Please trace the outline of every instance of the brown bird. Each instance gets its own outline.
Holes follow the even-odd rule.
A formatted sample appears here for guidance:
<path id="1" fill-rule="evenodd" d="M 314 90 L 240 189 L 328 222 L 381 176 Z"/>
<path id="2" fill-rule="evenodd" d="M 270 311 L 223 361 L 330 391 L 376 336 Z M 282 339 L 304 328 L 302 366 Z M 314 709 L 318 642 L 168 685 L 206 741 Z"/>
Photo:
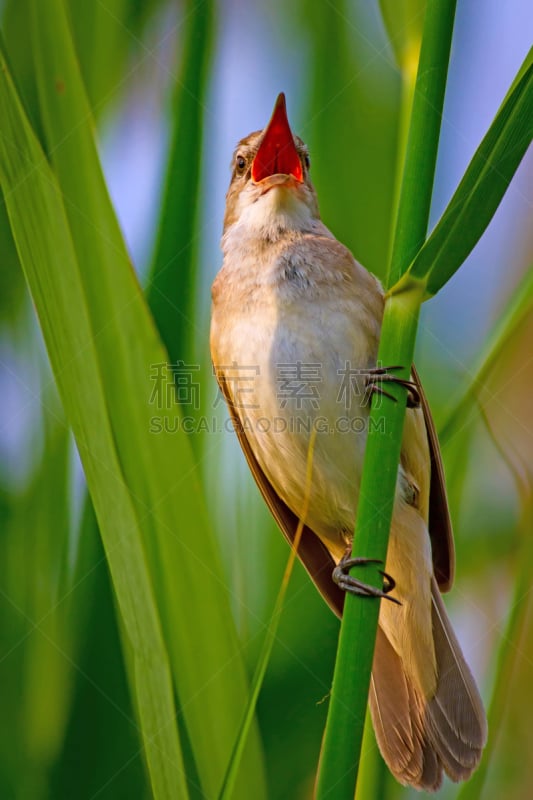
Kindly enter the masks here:
<path id="1" fill-rule="evenodd" d="M 372 393 L 379 392 L 378 377 L 395 380 L 391 370 L 375 370 L 385 294 L 378 280 L 365 270 L 322 223 L 309 173 L 309 153 L 303 141 L 291 133 L 282 93 L 266 128 L 241 140 L 234 154 L 222 236 L 223 264 L 212 288 L 211 353 L 215 370 L 242 448 L 259 489 L 283 533 L 292 543 L 306 498 L 306 469 L 311 431 L 316 430 L 308 508 L 298 554 L 323 597 L 341 617 L 345 589 L 368 595 L 372 591 L 349 577 L 346 556 L 352 540 Z M 440 786 L 444 770 L 455 781 L 467 779 L 478 764 L 487 736 L 486 718 L 478 690 L 450 624 L 440 594 L 453 584 L 454 548 L 439 447 L 430 413 L 413 367 L 412 407 L 407 409 L 386 569 L 389 579 L 381 596 L 395 597 L 396 603 L 382 601 L 369 699 L 378 745 L 391 771 L 401 783 L 432 791 Z"/>

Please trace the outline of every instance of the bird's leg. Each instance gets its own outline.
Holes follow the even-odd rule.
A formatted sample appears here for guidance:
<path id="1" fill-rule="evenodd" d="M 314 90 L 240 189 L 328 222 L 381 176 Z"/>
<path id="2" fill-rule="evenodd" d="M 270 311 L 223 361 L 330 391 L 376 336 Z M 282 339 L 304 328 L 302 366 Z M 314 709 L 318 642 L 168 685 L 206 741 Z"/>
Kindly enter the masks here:
<path id="1" fill-rule="evenodd" d="M 396 599 L 388 595 L 395 587 L 395 581 L 389 574 L 382 570 L 377 570 L 384 578 L 383 589 L 379 589 L 375 587 L 365 584 L 349 574 L 349 570 L 354 566 L 361 566 L 371 564 L 382 564 L 383 562 L 377 559 L 364 558 L 351 556 L 351 547 L 348 547 L 343 557 L 333 571 L 332 576 L 333 581 L 343 590 L 359 596 L 368 597 L 383 598 L 400 605 L 402 604 Z"/>
<path id="2" fill-rule="evenodd" d="M 384 382 L 395 383 L 404 387 L 407 389 L 407 408 L 418 408 L 421 402 L 418 387 L 415 382 L 395 376 L 392 372 L 403 369 L 398 365 L 393 366 L 369 368 L 364 371 L 367 376 L 366 385 L 371 394 L 375 393 L 381 396 L 384 395 L 396 402 L 396 398 L 390 393 L 385 390 L 382 385 Z"/>

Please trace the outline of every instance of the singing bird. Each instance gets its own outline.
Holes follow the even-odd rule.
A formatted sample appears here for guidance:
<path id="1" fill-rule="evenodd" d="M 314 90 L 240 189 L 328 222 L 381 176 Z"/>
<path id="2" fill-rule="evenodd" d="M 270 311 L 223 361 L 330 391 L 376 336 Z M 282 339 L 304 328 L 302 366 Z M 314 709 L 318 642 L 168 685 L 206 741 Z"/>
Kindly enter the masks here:
<path id="1" fill-rule="evenodd" d="M 242 448 L 259 489 L 283 533 L 291 543 L 307 499 L 307 514 L 297 554 L 334 613 L 342 614 L 345 589 L 369 595 L 372 590 L 349 576 L 347 554 L 352 542 L 370 407 L 379 376 L 394 380 L 393 372 L 375 368 L 385 294 L 378 280 L 363 268 L 321 221 L 315 191 L 309 176 L 310 164 L 307 146 L 289 129 L 284 94 L 279 96 L 267 127 L 242 139 L 235 150 L 226 205 L 222 243 L 223 265 L 212 286 L 211 353 L 215 371 Z M 378 745 L 391 771 L 401 783 L 435 792 L 442 783 L 443 771 L 454 781 L 467 779 L 478 764 L 487 736 L 486 718 L 479 693 L 448 618 L 440 593 L 451 588 L 454 570 L 454 548 L 439 447 L 428 407 L 413 367 L 410 406 L 406 415 L 386 566 L 387 584 L 379 594 L 397 602 L 381 602 L 369 700 Z M 310 489 L 306 498 L 308 452 L 313 428 L 315 432 Z"/>

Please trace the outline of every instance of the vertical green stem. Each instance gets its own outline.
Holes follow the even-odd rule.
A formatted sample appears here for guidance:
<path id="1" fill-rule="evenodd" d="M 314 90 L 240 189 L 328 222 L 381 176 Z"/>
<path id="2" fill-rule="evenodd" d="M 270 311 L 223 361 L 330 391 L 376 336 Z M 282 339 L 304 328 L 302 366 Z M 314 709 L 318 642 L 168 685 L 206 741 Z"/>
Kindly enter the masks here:
<path id="1" fill-rule="evenodd" d="M 401 194 L 389 280 L 394 283 L 408 265 L 424 238 L 427 228 L 447 71 L 455 11 L 455 0 L 428 0 Z M 343 615 L 329 710 L 317 780 L 316 799 L 352 800 L 356 785 L 380 603 L 348 594 Z M 386 557 L 401 446 L 406 394 L 403 388 L 394 389 L 397 403 L 384 398 L 382 409 L 372 406 L 354 540 L 354 555 L 385 561 Z M 413 357 L 420 305 L 424 297 L 425 283 L 411 279 L 404 283 L 404 290 L 390 293 L 385 307 L 378 358 L 381 364 L 406 364 L 402 377 L 408 377 Z M 353 575 L 370 584 L 379 585 L 380 575 L 376 572 L 361 567 L 351 569 Z"/>
<path id="2" fill-rule="evenodd" d="M 456 0 L 428 0 L 412 111 L 392 254 L 387 283 L 388 287 L 397 282 L 413 258 L 425 239 L 428 224 L 442 113 L 455 12 Z"/>
<path id="3" fill-rule="evenodd" d="M 380 602 L 348 594 L 345 605 L 317 784 L 317 800 L 329 797 L 341 800 L 353 798 L 357 777 Z M 405 390 L 393 389 L 399 402 L 384 399 L 383 408 L 373 407 L 370 416 L 368 440 L 360 492 L 354 549 L 358 556 L 378 559 L 385 562 L 393 505 L 405 407 Z M 411 364 L 419 311 L 424 292 L 424 283 L 412 283 L 406 291 L 390 297 L 385 308 L 380 349 L 380 362 Z M 352 569 L 352 574 L 369 584 L 379 586 L 380 576 L 378 572 L 361 567 Z"/>
<path id="4" fill-rule="evenodd" d="M 392 272 L 391 268 L 393 249 L 397 244 L 396 226 L 403 183 L 404 170 L 413 104 L 416 82 L 416 66 L 401 71 L 401 94 L 399 118 L 398 140 L 396 158 L 396 170 L 393 200 L 392 221 L 389 246 L 389 260 L 386 281 L 387 287 L 391 285 Z"/>

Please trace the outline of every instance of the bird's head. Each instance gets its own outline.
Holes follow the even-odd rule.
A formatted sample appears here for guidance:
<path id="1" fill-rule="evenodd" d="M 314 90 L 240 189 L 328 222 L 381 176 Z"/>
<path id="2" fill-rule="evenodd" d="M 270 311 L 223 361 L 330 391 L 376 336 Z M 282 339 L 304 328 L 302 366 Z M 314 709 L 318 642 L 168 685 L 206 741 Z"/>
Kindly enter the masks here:
<path id="1" fill-rule="evenodd" d="M 266 234 L 287 229 L 306 230 L 312 221 L 319 219 L 318 205 L 314 188 L 309 178 L 310 163 L 308 150 L 303 141 L 292 133 L 287 117 L 285 97 L 282 92 L 277 98 L 270 121 L 263 131 L 254 132 L 240 141 L 233 155 L 231 182 L 227 193 L 224 226 L 225 231 L 234 223 L 242 223 L 252 228 L 262 229 Z"/>

